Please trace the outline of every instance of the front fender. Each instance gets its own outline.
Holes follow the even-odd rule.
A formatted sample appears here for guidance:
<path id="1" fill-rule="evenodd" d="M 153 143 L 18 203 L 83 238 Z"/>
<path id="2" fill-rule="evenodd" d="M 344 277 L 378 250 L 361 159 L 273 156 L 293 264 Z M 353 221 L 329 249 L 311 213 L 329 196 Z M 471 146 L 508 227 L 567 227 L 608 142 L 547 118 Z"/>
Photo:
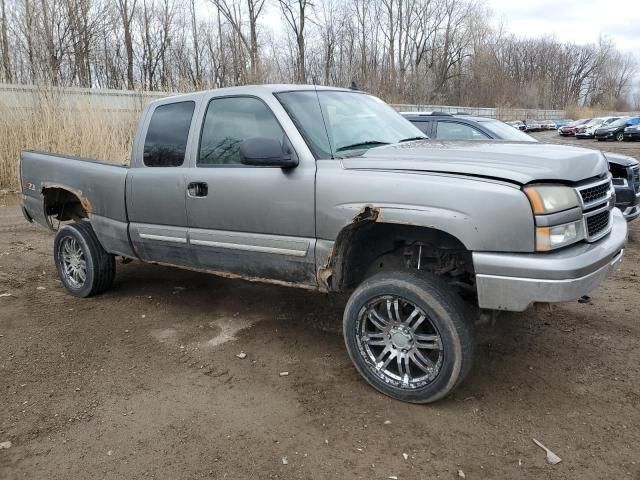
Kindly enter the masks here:
<path id="1" fill-rule="evenodd" d="M 470 251 L 491 251 L 532 252 L 534 248 L 534 219 L 529 202 L 519 186 L 512 184 L 489 179 L 417 172 L 404 172 L 361 170 L 345 170 L 331 166 L 318 169 L 317 192 L 317 230 L 319 239 L 335 241 L 342 230 L 360 221 L 371 221 L 424 227 L 444 231 L 457 239 Z"/>

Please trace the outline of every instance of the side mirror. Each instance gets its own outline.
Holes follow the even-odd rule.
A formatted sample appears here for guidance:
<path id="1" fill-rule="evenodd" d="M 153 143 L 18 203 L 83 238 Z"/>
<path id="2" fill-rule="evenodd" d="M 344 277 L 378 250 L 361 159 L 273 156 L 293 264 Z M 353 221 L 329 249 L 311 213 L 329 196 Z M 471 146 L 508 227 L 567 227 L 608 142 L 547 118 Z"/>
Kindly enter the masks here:
<path id="1" fill-rule="evenodd" d="M 241 163 L 245 165 L 264 167 L 293 168 L 298 165 L 298 160 L 288 153 L 284 152 L 280 143 L 276 140 L 268 138 L 258 137 L 249 138 L 241 142 L 239 149 Z"/>

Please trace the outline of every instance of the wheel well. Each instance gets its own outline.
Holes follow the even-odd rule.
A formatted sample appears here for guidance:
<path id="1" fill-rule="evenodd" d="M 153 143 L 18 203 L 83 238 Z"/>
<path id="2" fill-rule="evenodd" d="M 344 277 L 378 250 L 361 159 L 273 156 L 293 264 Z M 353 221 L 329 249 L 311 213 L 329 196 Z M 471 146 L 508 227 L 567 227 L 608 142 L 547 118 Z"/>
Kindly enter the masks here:
<path id="1" fill-rule="evenodd" d="M 43 189 L 44 210 L 48 219 L 54 218 L 59 221 L 77 220 L 87 218 L 90 210 L 88 201 L 80 195 L 64 188 L 56 187 L 52 187 Z"/>
<path id="2" fill-rule="evenodd" d="M 408 268 L 425 270 L 447 278 L 446 280 L 459 286 L 466 285 L 464 290 L 475 289 L 473 282 L 473 265 L 470 253 L 461 241 L 446 232 L 436 229 L 416 226 L 370 222 L 362 222 L 347 227 L 340 232 L 333 249 L 328 268 L 322 269 L 330 290 L 339 291 L 347 291 L 353 289 L 366 278 L 380 271 Z"/>

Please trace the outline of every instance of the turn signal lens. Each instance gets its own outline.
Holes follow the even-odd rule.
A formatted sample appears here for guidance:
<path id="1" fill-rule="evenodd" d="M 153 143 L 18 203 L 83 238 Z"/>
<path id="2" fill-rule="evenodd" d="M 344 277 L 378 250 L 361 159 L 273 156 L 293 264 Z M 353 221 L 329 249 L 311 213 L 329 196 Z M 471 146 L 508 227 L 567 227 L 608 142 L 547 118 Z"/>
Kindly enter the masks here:
<path id="1" fill-rule="evenodd" d="M 547 251 L 559 248 L 576 242 L 584 238 L 584 224 L 582 220 L 551 227 L 540 227 L 536 228 L 536 251 Z"/>

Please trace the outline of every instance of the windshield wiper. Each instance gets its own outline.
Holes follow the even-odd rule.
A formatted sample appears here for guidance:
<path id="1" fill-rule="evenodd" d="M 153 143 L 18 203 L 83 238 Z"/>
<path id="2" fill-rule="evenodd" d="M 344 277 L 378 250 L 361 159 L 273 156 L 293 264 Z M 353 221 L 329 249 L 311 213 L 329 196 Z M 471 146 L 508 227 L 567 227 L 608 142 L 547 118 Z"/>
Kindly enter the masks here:
<path id="1" fill-rule="evenodd" d="M 398 143 L 409 142 L 407 141 L 426 140 L 430 138 L 427 136 L 417 136 L 415 137 L 411 137 L 400 140 L 399 141 Z"/>
<path id="2" fill-rule="evenodd" d="M 355 148 L 362 147 L 380 145 L 387 145 L 390 143 L 388 142 L 379 141 L 375 140 L 370 140 L 372 141 L 365 141 L 352 144 L 340 147 L 335 151 L 337 152 Z"/>

